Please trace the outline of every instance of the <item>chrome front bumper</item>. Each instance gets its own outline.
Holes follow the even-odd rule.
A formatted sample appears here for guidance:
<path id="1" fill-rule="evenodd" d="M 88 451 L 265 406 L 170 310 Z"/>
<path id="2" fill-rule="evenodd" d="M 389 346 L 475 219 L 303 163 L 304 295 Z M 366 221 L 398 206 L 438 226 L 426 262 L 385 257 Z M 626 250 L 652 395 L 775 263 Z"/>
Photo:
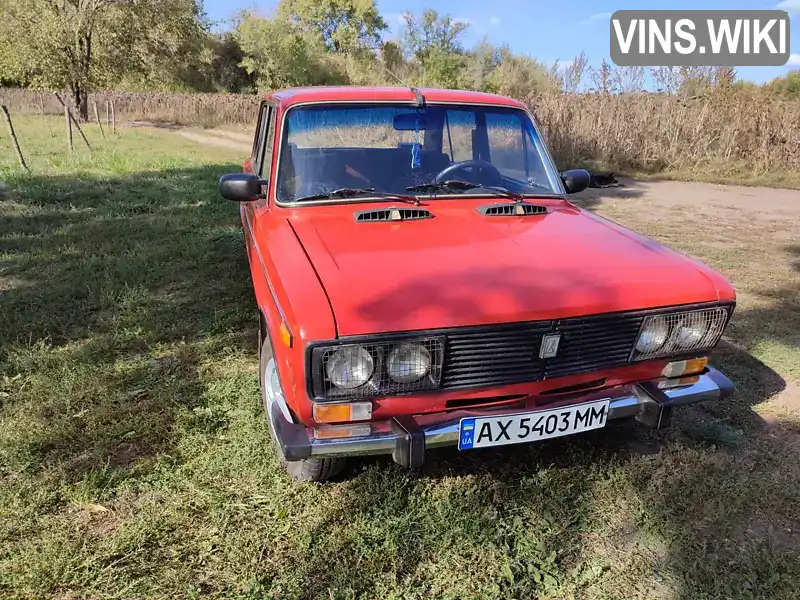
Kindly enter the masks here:
<path id="1" fill-rule="evenodd" d="M 422 466 L 426 449 L 458 445 L 460 421 L 464 417 L 515 414 L 531 410 L 542 410 L 610 398 L 609 419 L 634 418 L 656 429 L 669 427 L 673 407 L 704 401 L 721 400 L 730 396 L 734 388 L 732 382 L 719 371 L 710 368 L 701 376 L 675 381 L 660 379 L 608 389 L 584 395 L 555 399 L 545 405 L 540 403 L 534 407 L 507 406 L 495 408 L 454 410 L 449 412 L 397 417 L 387 421 L 370 423 L 372 432 L 367 436 L 329 439 L 315 439 L 313 430 L 300 424 L 288 422 L 282 412 L 273 404 L 269 414 L 272 430 L 287 460 L 349 456 L 391 454 L 396 462 L 409 467 Z"/>

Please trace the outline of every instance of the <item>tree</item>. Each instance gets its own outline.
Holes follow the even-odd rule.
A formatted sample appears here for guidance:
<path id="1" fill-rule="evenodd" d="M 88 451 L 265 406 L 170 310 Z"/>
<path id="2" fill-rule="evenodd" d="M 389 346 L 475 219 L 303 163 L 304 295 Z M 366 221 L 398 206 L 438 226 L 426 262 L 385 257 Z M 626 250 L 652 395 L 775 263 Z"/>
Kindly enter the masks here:
<path id="1" fill-rule="evenodd" d="M 327 49 L 319 32 L 306 30 L 278 15 L 272 19 L 260 17 L 246 10 L 237 16 L 233 34 L 244 54 L 241 65 L 253 78 L 259 90 L 267 90 L 293 86 L 347 83 L 347 78 L 340 63 L 335 60 Z"/>
<path id="2" fill-rule="evenodd" d="M 793 99 L 800 99 L 800 70 L 792 70 L 784 77 L 776 78 L 764 86 L 768 91 L 778 95 Z"/>
<path id="3" fill-rule="evenodd" d="M 219 91 L 232 92 L 253 91 L 254 81 L 252 76 L 241 65 L 245 55 L 235 36 L 232 32 L 226 32 L 212 40 L 213 53 L 211 64 L 211 77 L 213 87 Z"/>
<path id="4" fill-rule="evenodd" d="M 404 53 L 412 64 L 413 79 L 424 85 L 454 88 L 469 85 L 465 72 L 468 62 L 461 40 L 462 35 L 468 27 L 466 23 L 453 19 L 448 15 L 440 16 L 435 10 L 429 9 L 417 16 L 409 12 L 402 14 L 406 24 L 403 38 Z"/>
<path id="5" fill-rule="evenodd" d="M 118 16 L 130 27 L 129 41 L 122 47 L 131 52 L 129 59 L 119 64 L 127 64 L 127 78 L 139 89 L 186 90 L 213 91 L 212 63 L 214 54 L 214 38 L 207 32 L 210 26 L 202 9 L 202 0 L 136 0 L 125 13 Z"/>
<path id="6" fill-rule="evenodd" d="M 532 96 L 548 90 L 558 90 L 558 83 L 550 74 L 544 65 L 532 57 L 522 54 L 513 53 L 507 45 L 500 48 L 500 61 L 497 67 L 491 74 L 489 80 L 490 84 L 489 91 L 516 98 L 524 102 L 529 101 Z"/>
<path id="7" fill-rule="evenodd" d="M 402 14 L 406 24 L 404 36 L 404 42 L 407 53 L 415 58 L 423 65 L 432 53 L 437 50 L 439 54 L 463 54 L 463 49 L 460 38 L 468 27 L 467 23 L 452 19 L 449 15 L 439 16 L 438 12 L 432 9 L 426 9 L 421 15 L 417 16 L 409 12 Z"/>
<path id="8" fill-rule="evenodd" d="M 468 58 L 465 70 L 465 79 L 468 86 L 475 90 L 488 92 L 492 92 L 496 91 L 492 79 L 493 74 L 500 64 L 502 59 L 502 54 L 501 49 L 493 45 L 484 37 L 468 54 Z"/>
<path id="9" fill-rule="evenodd" d="M 387 41 L 381 45 L 381 57 L 385 67 L 394 73 L 403 67 L 405 61 L 403 56 L 402 49 L 398 43 L 394 41 Z"/>
<path id="10" fill-rule="evenodd" d="M 275 18 L 280 21 L 289 21 L 305 31 L 313 31 L 320 35 L 325 46 L 329 51 L 349 54 L 363 48 L 379 49 L 381 33 L 387 29 L 387 25 L 380 15 L 374 0 L 282 0 L 278 6 Z"/>
<path id="11" fill-rule="evenodd" d="M 198 46 L 186 45 L 187 39 L 203 30 L 202 11 L 198 0 L 1 0 L 3 17 L 0 21 L 0 78 L 15 80 L 31 86 L 62 89 L 66 87 L 81 118 L 88 119 L 88 90 L 114 85 L 131 72 L 152 73 L 159 61 L 166 64 L 177 55 L 189 56 Z"/>

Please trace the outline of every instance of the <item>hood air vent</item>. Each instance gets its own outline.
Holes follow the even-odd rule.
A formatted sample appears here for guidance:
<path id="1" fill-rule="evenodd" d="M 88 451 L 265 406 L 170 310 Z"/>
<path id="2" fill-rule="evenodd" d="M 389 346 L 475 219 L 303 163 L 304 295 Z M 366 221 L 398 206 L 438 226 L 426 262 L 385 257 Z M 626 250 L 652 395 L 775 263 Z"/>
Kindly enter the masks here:
<path id="1" fill-rule="evenodd" d="M 477 207 L 478 212 L 486 216 L 522 216 L 547 214 L 547 207 L 521 202 L 520 203 L 498 204 L 488 205 Z"/>
<path id="2" fill-rule="evenodd" d="M 385 209 L 359 211 L 355 213 L 355 220 L 358 222 L 377 222 L 394 221 L 417 220 L 433 218 L 433 214 L 426 209 L 389 208 Z"/>

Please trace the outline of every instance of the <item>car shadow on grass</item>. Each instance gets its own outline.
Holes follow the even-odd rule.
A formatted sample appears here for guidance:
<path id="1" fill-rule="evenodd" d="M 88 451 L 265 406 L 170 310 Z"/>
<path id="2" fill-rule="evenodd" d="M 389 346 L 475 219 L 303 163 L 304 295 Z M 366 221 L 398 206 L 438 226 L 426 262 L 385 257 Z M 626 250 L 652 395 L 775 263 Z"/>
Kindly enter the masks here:
<path id="1" fill-rule="evenodd" d="M 16 417 L 15 430 L 1 437 L 9 470 L 51 472 L 72 482 L 96 478 L 96 486 L 144 469 L 154 458 L 174 454 L 174 429 L 203 418 L 204 387 L 198 374 L 207 358 L 226 347 L 255 353 L 256 337 L 246 259 L 235 207 L 218 199 L 216 184 L 219 174 L 236 169 L 232 164 L 142 173 L 116 178 L 33 176 L 11 181 L 0 205 L 3 214 L 0 241 L 0 370 L 4 379 L 0 410 Z"/>

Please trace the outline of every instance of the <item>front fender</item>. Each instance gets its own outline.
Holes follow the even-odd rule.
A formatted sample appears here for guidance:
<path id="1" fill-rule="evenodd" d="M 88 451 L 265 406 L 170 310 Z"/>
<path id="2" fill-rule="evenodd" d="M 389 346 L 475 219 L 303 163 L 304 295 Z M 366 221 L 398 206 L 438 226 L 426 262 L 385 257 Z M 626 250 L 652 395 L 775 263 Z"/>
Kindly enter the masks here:
<path id="1" fill-rule="evenodd" d="M 274 356 L 288 405 L 301 422 L 311 423 L 312 406 L 306 392 L 304 352 L 307 341 L 323 339 L 332 339 L 336 337 L 335 321 L 329 300 L 310 261 L 287 219 L 267 207 L 261 207 L 251 212 L 242 210 L 242 218 L 256 300 L 274 349 Z M 289 340 L 283 332 L 288 332 Z"/>

